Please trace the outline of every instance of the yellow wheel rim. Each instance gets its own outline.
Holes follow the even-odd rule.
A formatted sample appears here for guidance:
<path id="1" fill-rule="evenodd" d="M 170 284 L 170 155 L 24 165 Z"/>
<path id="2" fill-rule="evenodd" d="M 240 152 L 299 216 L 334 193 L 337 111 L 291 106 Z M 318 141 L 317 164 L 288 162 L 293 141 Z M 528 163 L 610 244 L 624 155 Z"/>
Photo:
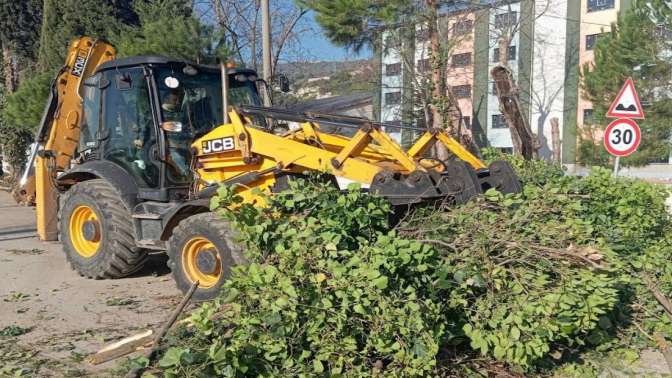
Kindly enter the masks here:
<path id="1" fill-rule="evenodd" d="M 185 244 L 182 253 L 182 264 L 184 271 L 191 282 L 199 281 L 199 287 L 204 288 L 210 288 L 214 286 L 219 282 L 222 275 L 222 264 L 216 247 L 211 241 L 203 237 L 194 237 Z M 199 259 L 203 265 L 203 260 L 209 260 L 209 271 L 204 271 L 199 266 Z"/>
<path id="2" fill-rule="evenodd" d="M 90 206 L 82 205 L 74 209 L 70 218 L 69 225 L 69 229 L 70 239 L 75 250 L 81 257 L 89 258 L 95 255 L 99 250 L 101 239 L 100 223 L 94 210 Z"/>

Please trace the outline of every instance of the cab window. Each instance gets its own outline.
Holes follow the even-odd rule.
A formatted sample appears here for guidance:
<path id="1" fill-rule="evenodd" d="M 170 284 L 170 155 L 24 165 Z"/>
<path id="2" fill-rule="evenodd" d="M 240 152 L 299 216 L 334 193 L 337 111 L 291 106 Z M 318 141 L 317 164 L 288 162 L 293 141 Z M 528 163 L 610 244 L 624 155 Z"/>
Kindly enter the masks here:
<path id="1" fill-rule="evenodd" d="M 155 127 L 152 116 L 148 86 L 142 68 L 109 70 L 105 73 L 110 83 L 103 92 L 104 113 L 103 111 L 104 144 L 103 153 L 105 158 L 116 163 L 132 175 L 140 187 L 149 188 L 155 188 L 159 185 L 160 170 L 156 163 L 157 149 L 157 140 Z"/>
<path id="2" fill-rule="evenodd" d="M 97 85 L 102 74 L 97 74 L 89 79 L 82 87 L 83 109 L 83 116 L 80 128 L 79 152 L 83 153 L 96 147 L 100 122 L 100 90 Z"/>

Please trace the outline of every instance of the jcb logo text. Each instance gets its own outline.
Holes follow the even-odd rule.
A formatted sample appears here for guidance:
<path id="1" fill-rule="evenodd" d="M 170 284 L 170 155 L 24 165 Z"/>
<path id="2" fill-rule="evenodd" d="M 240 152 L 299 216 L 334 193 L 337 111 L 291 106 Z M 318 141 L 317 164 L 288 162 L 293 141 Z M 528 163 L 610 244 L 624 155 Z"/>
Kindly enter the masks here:
<path id="1" fill-rule="evenodd" d="M 221 152 L 235 149 L 235 145 L 233 137 L 224 138 L 209 140 L 202 142 L 203 152 L 204 154 L 208 154 Z"/>
<path id="2" fill-rule="evenodd" d="M 79 77 L 81 77 L 83 73 L 84 69 L 86 65 L 86 57 L 78 56 L 77 57 L 72 70 L 72 75 Z"/>

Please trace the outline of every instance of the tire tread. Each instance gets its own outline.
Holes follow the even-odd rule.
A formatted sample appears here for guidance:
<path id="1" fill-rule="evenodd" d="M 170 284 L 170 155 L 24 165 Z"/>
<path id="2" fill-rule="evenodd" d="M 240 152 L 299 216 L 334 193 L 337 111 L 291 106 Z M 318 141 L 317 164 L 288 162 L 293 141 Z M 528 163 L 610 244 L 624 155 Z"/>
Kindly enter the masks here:
<path id="1" fill-rule="evenodd" d="M 108 222 L 106 250 L 98 253 L 105 253 L 100 263 L 87 267 L 76 263 L 72 257 L 76 252 L 70 250 L 69 244 L 63 240 L 63 247 L 67 258 L 71 266 L 82 276 L 95 279 L 111 279 L 125 277 L 134 273 L 142 268 L 148 257 L 146 251 L 135 246 L 133 224 L 129 220 L 131 216 L 131 211 L 124 204 L 121 197 L 111 185 L 102 179 L 95 179 L 76 184 L 66 193 L 62 202 L 66 205 L 71 198 L 83 194 L 93 199 Z M 59 228 L 62 224 L 61 214 L 59 210 Z M 61 230 L 59 229 L 59 235 L 63 235 Z"/>

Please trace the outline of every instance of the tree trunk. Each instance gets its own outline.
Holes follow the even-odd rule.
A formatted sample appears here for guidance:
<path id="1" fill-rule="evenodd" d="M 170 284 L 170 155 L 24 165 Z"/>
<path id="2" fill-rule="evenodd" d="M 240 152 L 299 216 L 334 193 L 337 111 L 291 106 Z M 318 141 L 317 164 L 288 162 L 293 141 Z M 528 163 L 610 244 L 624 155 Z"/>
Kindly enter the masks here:
<path id="1" fill-rule="evenodd" d="M 5 96 L 16 91 L 18 84 L 18 74 L 16 65 L 14 59 L 13 53 L 10 47 L 7 43 L 2 43 L 2 70 L 4 86 L 2 95 Z M 10 160 L 6 153 L 4 146 L 0 145 L 0 176 L 8 175 L 10 177 L 12 176 L 13 172 L 10 165 L 8 163 Z"/>
<path id="2" fill-rule="evenodd" d="M 499 41 L 499 63 L 504 66 L 508 67 L 509 55 L 509 49 L 511 41 L 511 38 L 508 36 L 503 36 Z"/>
<path id="3" fill-rule="evenodd" d="M 551 125 L 552 137 L 553 159 L 554 162 L 559 165 L 562 164 L 561 157 L 561 144 L 560 135 L 559 122 L 558 118 L 555 117 L 550 120 Z"/>
<path id="4" fill-rule="evenodd" d="M 443 70 L 444 65 L 442 61 L 438 25 L 438 4 L 437 0 L 426 0 L 426 4 L 429 10 L 428 33 L 430 44 L 430 60 L 432 63 L 432 76 L 431 74 L 433 103 L 431 104 L 432 122 L 432 127 L 438 129 L 443 128 L 446 126 L 442 110 L 435 101 L 446 101 L 446 91 L 445 93 L 446 84 L 444 79 Z M 436 158 L 440 160 L 447 160 L 449 157 L 449 153 L 445 146 L 441 144 L 436 144 L 435 150 Z"/>
<path id="5" fill-rule="evenodd" d="M 6 43 L 2 43 L 2 48 L 3 70 L 4 76 L 4 80 L 6 93 L 11 93 L 15 92 L 18 84 L 18 76 L 16 70 L 13 53 L 10 47 Z"/>
<path id="6" fill-rule="evenodd" d="M 514 150 L 514 154 L 524 157 L 526 160 L 537 159 L 540 146 L 539 140 L 531 130 L 528 119 L 523 115 L 519 97 L 518 89 L 514 82 L 511 70 L 507 67 L 502 65 L 497 65 L 491 71 L 491 76 L 495 82 L 496 92 L 499 100 L 500 110 L 503 115 L 510 130 Z"/>

